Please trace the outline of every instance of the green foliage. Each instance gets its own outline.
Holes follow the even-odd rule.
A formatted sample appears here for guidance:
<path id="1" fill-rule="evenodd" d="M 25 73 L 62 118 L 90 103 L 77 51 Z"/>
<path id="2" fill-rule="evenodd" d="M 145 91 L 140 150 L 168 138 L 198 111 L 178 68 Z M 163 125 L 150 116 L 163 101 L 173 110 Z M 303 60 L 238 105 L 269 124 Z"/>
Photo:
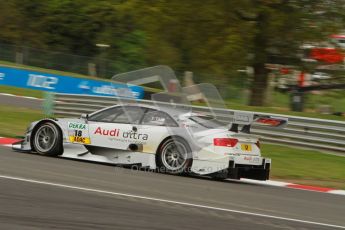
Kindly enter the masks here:
<path id="1" fill-rule="evenodd" d="M 144 68 L 146 63 L 145 58 L 143 54 L 145 51 L 144 49 L 146 40 L 145 33 L 139 30 L 135 30 L 124 35 L 123 38 L 116 44 L 117 48 L 117 52 L 110 54 L 114 56 L 114 64 L 115 68 L 120 72 L 124 72 L 132 70 L 139 68 Z M 116 58 L 119 56 L 120 58 Z"/>
<path id="2" fill-rule="evenodd" d="M 187 70 L 194 71 L 197 81 L 210 81 L 223 87 L 232 84 L 238 75 L 237 70 L 249 65 L 254 67 L 253 90 L 264 92 L 267 84 L 266 72 L 261 70 L 272 55 L 285 56 L 296 56 L 300 45 L 305 41 L 313 41 L 320 40 L 344 27 L 344 6 L 336 1 L 328 0 L 304 0 L 300 1 L 284 0 L 254 0 L 232 1 L 206 0 L 201 2 L 197 0 L 163 0 L 157 1 L 135 0 L 100 0 L 96 1 L 74 0 L 0 0 L 0 41 L 12 44 L 28 46 L 60 52 L 91 56 L 96 60 L 105 59 L 114 60 L 110 65 L 118 72 L 126 71 L 159 64 L 171 65 L 179 74 Z M 96 47 L 97 43 L 109 44 L 109 48 Z M 263 96 L 259 94 L 255 97 L 259 99 Z"/>

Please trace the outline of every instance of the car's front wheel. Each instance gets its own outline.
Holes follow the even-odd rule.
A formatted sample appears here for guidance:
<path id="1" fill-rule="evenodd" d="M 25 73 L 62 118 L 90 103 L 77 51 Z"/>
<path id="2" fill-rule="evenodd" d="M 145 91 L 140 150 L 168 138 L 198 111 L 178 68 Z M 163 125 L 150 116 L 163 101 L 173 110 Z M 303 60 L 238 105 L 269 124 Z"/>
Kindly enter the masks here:
<path id="1" fill-rule="evenodd" d="M 36 130 L 33 135 L 32 141 L 33 149 L 38 153 L 42 155 L 51 156 L 57 156 L 62 154 L 62 135 L 60 130 L 59 129 L 54 123 L 50 122 L 46 122 L 39 124 Z"/>
<path id="2" fill-rule="evenodd" d="M 192 164 L 192 157 L 191 150 L 189 146 L 183 139 L 179 138 L 172 138 L 163 142 L 159 148 L 157 153 L 156 162 L 158 167 L 158 171 L 173 174 L 181 174 L 188 173 Z"/>

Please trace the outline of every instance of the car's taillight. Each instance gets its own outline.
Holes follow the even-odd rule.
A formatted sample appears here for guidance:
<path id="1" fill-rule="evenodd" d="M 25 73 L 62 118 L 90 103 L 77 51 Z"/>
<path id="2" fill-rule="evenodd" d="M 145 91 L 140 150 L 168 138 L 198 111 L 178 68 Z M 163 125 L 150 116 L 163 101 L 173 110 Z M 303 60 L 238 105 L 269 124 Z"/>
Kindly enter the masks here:
<path id="1" fill-rule="evenodd" d="M 257 146 L 260 150 L 260 144 L 259 139 L 256 143 Z"/>
<path id="2" fill-rule="evenodd" d="M 258 123 L 262 123 L 260 124 L 273 126 L 275 127 L 278 126 L 283 122 L 285 121 L 277 119 L 269 118 L 260 118 L 255 121 Z"/>
<path id="3" fill-rule="evenodd" d="M 233 147 L 238 143 L 238 139 L 232 138 L 215 138 L 214 141 L 214 146 L 220 146 L 229 147 Z"/>

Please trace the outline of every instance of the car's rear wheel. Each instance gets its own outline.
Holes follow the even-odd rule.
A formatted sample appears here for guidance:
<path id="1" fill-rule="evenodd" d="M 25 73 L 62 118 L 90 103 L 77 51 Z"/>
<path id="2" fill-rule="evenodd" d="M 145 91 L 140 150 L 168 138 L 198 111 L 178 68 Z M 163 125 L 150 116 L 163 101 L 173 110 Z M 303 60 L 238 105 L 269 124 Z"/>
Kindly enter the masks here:
<path id="1" fill-rule="evenodd" d="M 189 146 L 183 139 L 179 138 L 170 138 L 162 143 L 158 150 L 156 160 L 157 165 L 160 172 L 164 172 L 172 174 L 180 174 L 189 173 L 192 162 L 192 157 L 191 150 Z"/>
<path id="2" fill-rule="evenodd" d="M 62 154 L 62 136 L 61 132 L 57 126 L 54 123 L 50 122 L 45 122 L 40 124 L 39 124 L 33 135 L 32 142 L 33 147 L 36 152 L 42 155 L 51 156 L 57 156 Z"/>

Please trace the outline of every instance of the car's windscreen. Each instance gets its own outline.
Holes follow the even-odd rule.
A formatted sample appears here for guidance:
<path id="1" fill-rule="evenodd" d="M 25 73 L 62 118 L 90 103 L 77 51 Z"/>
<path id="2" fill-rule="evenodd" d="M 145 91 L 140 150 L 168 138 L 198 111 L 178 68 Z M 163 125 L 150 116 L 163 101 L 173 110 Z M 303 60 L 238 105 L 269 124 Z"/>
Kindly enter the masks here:
<path id="1" fill-rule="evenodd" d="M 222 122 L 213 117 L 209 116 L 190 116 L 189 119 L 202 126 L 206 128 L 218 128 L 223 127 L 227 125 L 225 122 Z"/>

